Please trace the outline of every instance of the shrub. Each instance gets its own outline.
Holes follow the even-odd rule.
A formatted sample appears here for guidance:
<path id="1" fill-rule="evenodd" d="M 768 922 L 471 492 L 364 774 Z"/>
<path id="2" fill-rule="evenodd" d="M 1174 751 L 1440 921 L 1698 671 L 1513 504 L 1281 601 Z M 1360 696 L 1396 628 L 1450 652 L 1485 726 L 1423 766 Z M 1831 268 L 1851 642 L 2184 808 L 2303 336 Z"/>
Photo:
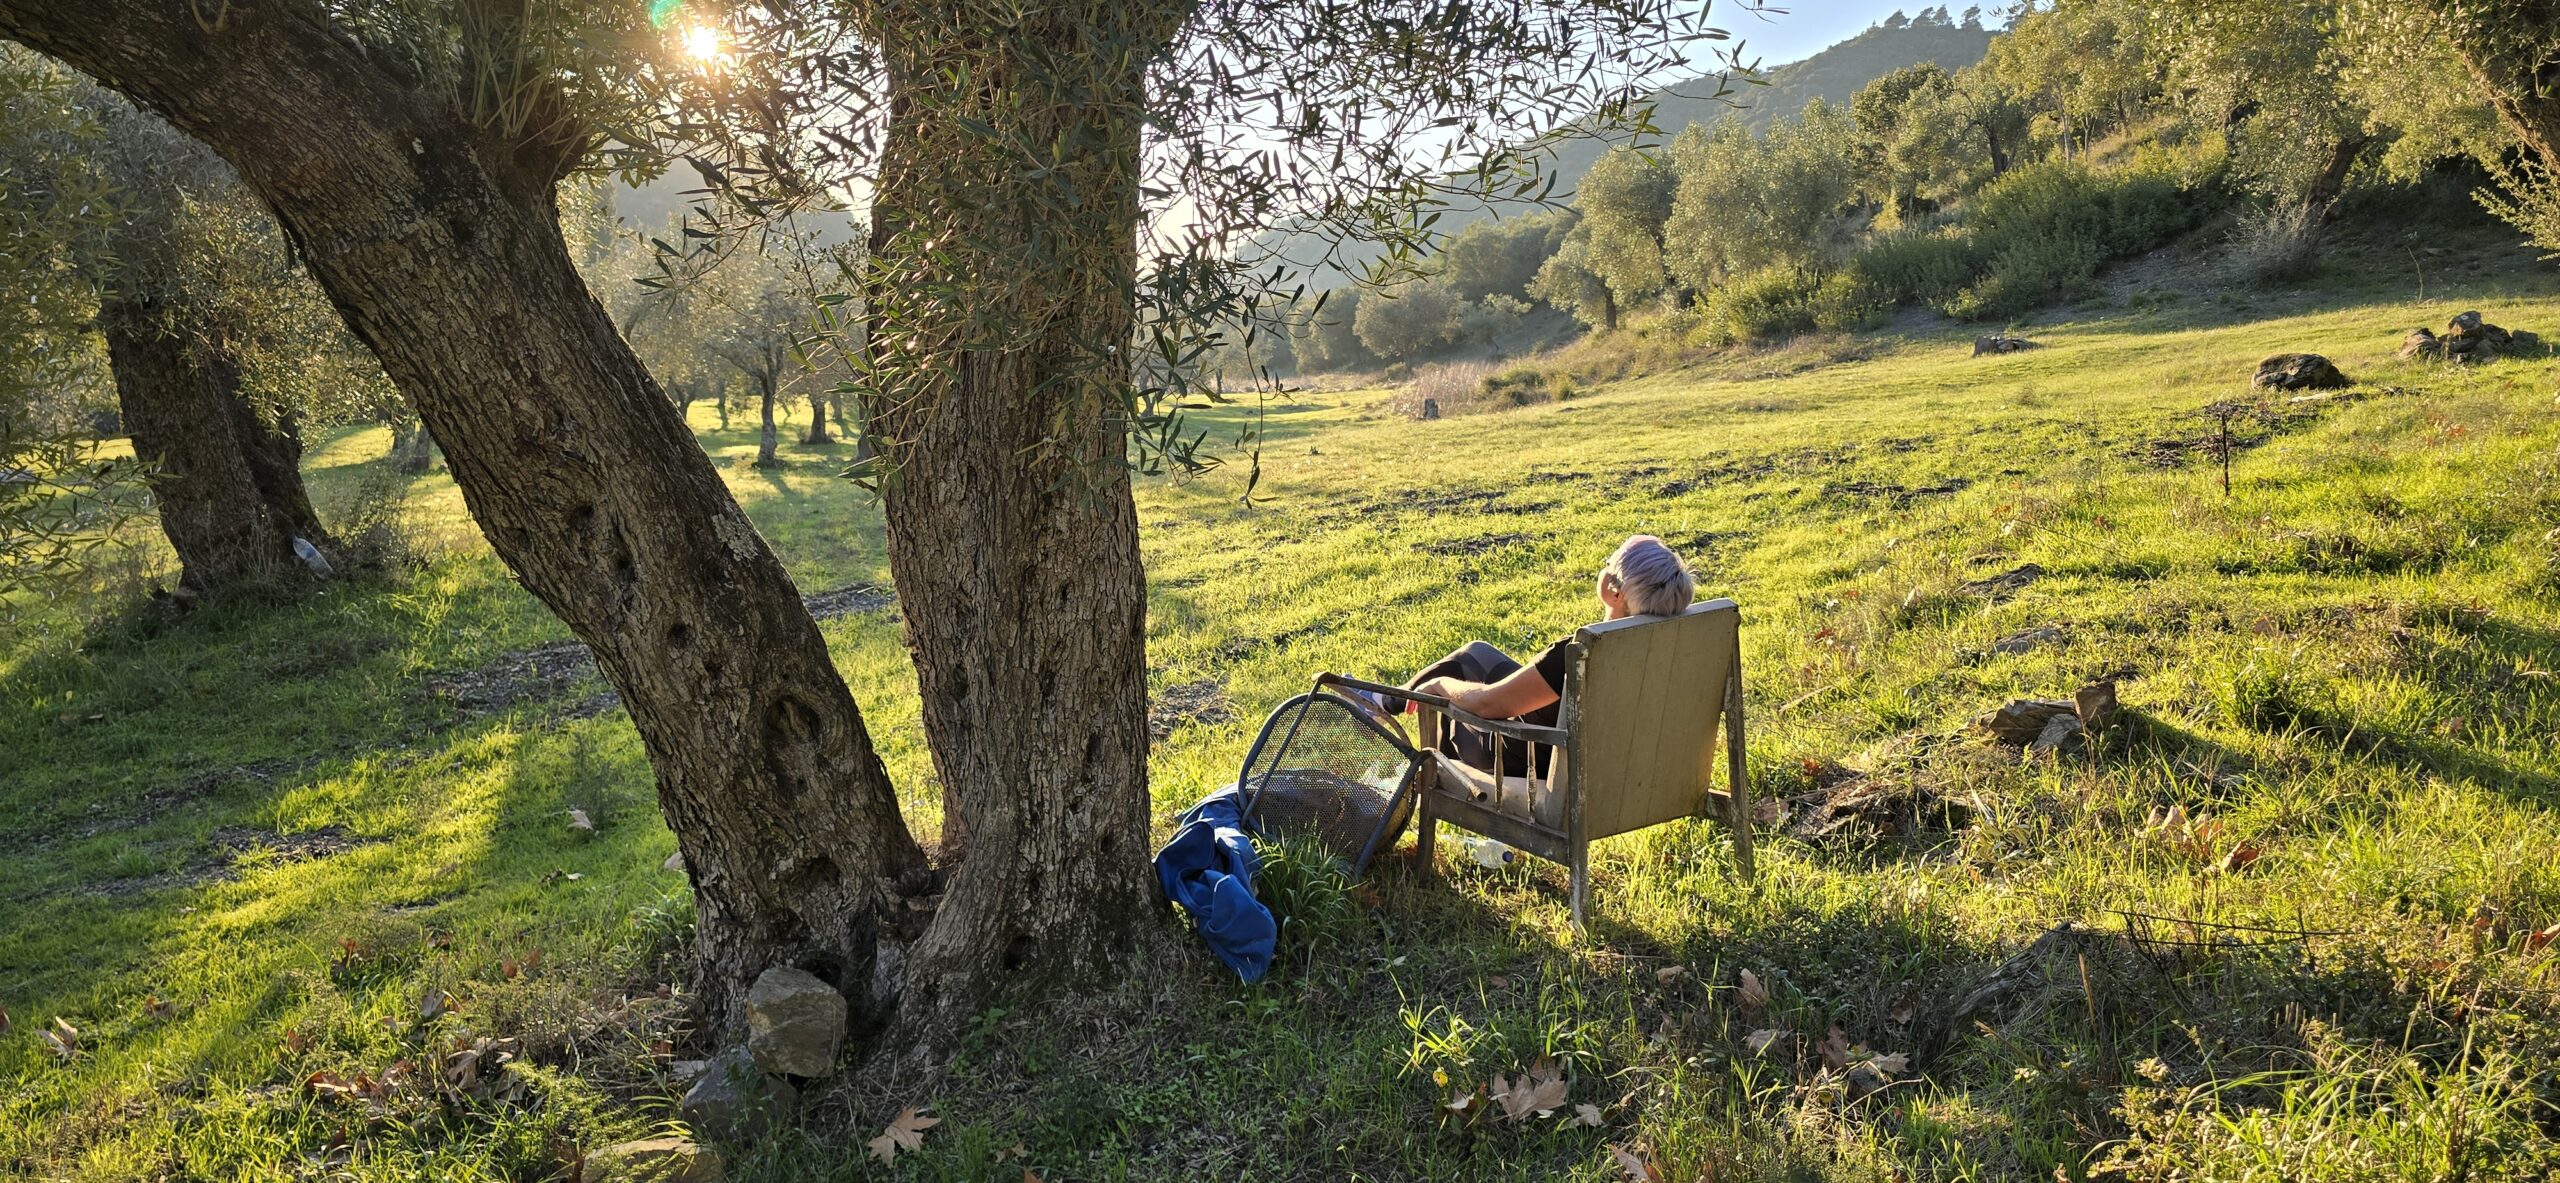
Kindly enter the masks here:
<path id="1" fill-rule="evenodd" d="M 1907 303 L 1944 304 L 1976 278 L 1984 262 L 1971 234 L 1950 230 L 1905 230 L 1879 236 L 1850 258 L 1845 267 L 1897 305 Z"/>
<path id="2" fill-rule="evenodd" d="M 1790 268 L 1775 268 L 1749 274 L 1709 291 L 1702 307 L 1702 332 L 1720 344 L 1763 340 L 1813 328 L 1812 301 L 1816 282 L 1810 276 Z"/>
<path id="3" fill-rule="evenodd" d="M 1872 327 L 1888 317 L 1897 303 L 1892 294 L 1865 276 L 1848 269 L 1828 275 L 1812 292 L 1807 302 L 1807 309 L 1813 328 L 1828 332 L 1839 332 Z"/>
<path id="4" fill-rule="evenodd" d="M 2003 318 L 2088 291 L 2098 267 L 2108 260 L 2149 250 L 2194 227 L 2214 203 L 2208 195 L 2183 190 L 2172 175 L 2145 170 L 2099 174 L 2076 162 L 2049 161 L 2017 169 L 1977 194 L 1967 212 L 1968 223 L 1988 261 L 1979 280 L 1945 303 L 1947 313 L 1969 319 Z"/>
<path id="5" fill-rule="evenodd" d="M 2256 285 L 2302 279 L 2318 267 L 2322 224 L 2322 211 L 2306 202 L 2292 201 L 2243 212 L 2227 242 L 2222 265 L 2225 278 L 2232 282 Z"/>

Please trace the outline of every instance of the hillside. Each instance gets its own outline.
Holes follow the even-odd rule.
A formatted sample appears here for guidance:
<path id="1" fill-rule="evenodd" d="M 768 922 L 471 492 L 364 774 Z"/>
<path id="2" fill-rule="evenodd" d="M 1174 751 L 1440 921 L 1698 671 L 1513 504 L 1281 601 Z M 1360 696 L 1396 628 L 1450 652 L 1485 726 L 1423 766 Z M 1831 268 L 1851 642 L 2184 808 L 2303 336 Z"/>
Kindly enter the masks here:
<path id="1" fill-rule="evenodd" d="M 1566 139 L 1555 146 L 1545 170 L 1557 178 L 1555 201 L 1568 201 L 1579 178 L 1605 153 L 1617 145 L 1655 146 L 1666 142 L 1688 126 L 1736 118 L 1757 129 L 1795 114 L 1815 98 L 1844 105 L 1864 84 L 1892 70 L 1932 61 L 1952 71 L 1981 60 L 1995 34 L 1990 30 L 1931 25 L 1890 29 L 1876 26 L 1798 62 L 1770 69 L 1758 77 L 1732 80 L 1729 93 L 1718 97 L 1719 77 L 1709 74 L 1674 83 L 1648 96 L 1660 135 L 1639 137 L 1619 129 Z M 1452 205 L 1437 227 L 1448 234 L 1486 216 L 1528 211 L 1532 203 L 1508 201 Z M 1324 254 L 1322 241 L 1302 235 L 1280 239 L 1278 245 L 1288 258 L 1308 261 Z M 1347 278 L 1341 269 L 1328 267 L 1315 270 L 1307 281 L 1314 290 L 1335 286 Z M 1377 257 L 1379 252 L 1360 243 L 1342 247 L 1342 262 L 1353 266 Z"/>
<path id="2" fill-rule="evenodd" d="M 2079 1178 L 2115 1144 L 2155 1177 L 2240 1177 L 2239 1164 L 2317 1162 L 2291 1178 L 2389 1178 L 2381 1157 L 2466 1138 L 2475 1178 L 2547 1178 L 2560 1156 L 2532 1101 L 2555 1087 L 2549 1060 L 2516 1055 L 2560 1037 L 2545 931 L 2560 915 L 2547 852 L 2560 841 L 2553 447 L 2549 360 L 2449 369 L 2394 360 L 2400 331 L 2475 304 L 2515 327 L 2560 328 L 2549 277 L 2448 266 L 2429 295 L 2308 295 L 2280 310 L 2195 301 L 2040 327 L 2041 350 L 1976 359 L 1953 332 L 1884 341 L 1866 358 L 1794 377 L 1729 381 L 1661 374 L 1515 413 L 1416 424 L 1364 391 L 1272 408 L 1260 503 L 1246 503 L 1241 465 L 1193 481 L 1143 480 L 1157 826 L 1230 777 L 1262 714 L 1320 669 L 1393 674 L 1475 636 L 1520 649 L 1587 619 L 1591 567 L 1629 532 L 1660 533 L 1745 607 L 1751 765 L 1768 817 L 1757 891 L 1736 882 L 1718 830 L 1684 823 L 1601 846 L 1591 939 L 1566 933 L 1563 872 L 1542 864 L 1417 875 L 1401 851 L 1358 895 L 1309 895 L 1272 981 L 1243 987 L 1168 924 L 1125 987 L 1061 1009 L 989 1012 L 963 1069 L 930 1093 L 812 1092 L 810 1125 L 738 1161 L 742 1182 L 858 1178 L 859 1143 L 903 1104 L 943 1118 L 895 1178 L 962 1181 L 1030 1168 L 1050 1179 L 1615 1178 L 1613 1146 L 1678 1178 Z M 660 994 L 693 922 L 637 733 L 468 525 L 449 478 L 393 476 L 379 429 L 338 433 L 308 461 L 326 506 L 393 480 L 432 559 L 417 575 L 287 606 L 52 615 L 1 638 L 0 795 L 22 840 L 0 877 L 0 990 L 22 1033 L 0 1042 L 0 1174 L 47 1178 L 282 1178 L 278 1163 L 340 1163 L 338 1178 L 562 1178 L 576 1154 L 660 1122 L 686 1036 Z M 753 435 L 696 417 L 710 451 L 816 608 L 920 826 L 939 816 L 874 505 L 838 473 L 845 445 L 788 448 L 783 469 L 752 469 Z M 2308 347 L 2334 356 L 2361 384 L 2244 424 L 2225 496 L 2198 415 L 2265 353 Z M 1963 735 L 1976 711 L 2112 676 L 2131 718 L 2073 756 L 2037 760 Z M 1591 1124 L 1447 1116 L 1441 1103 L 1552 1054 Z M 467 1092 L 401 1081 L 399 1062 L 496 1047 Z M 1825 1066 L 1825 1031 L 1900 1067 L 1886 1091 Z M 70 1054 L 38 1043 L 56 1015 L 78 1036 Z"/>

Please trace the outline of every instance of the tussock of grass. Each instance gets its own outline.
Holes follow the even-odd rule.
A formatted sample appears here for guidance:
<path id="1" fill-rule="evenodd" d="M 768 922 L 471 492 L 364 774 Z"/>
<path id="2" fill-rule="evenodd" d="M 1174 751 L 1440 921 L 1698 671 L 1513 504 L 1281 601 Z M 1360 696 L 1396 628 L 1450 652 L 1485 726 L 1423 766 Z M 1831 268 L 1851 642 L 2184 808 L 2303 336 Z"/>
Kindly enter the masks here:
<path id="1" fill-rule="evenodd" d="M 1787 377 L 1640 377 L 1501 415 L 1417 424 L 1375 392 L 1311 394 L 1270 410 L 1259 504 L 1241 501 L 1242 473 L 1143 485 L 1156 685 L 1217 680 L 1237 717 L 1176 727 L 1155 749 L 1158 824 L 1228 780 L 1262 712 L 1322 670 L 1400 674 L 1474 636 L 1523 652 L 1589 618 L 1589 573 L 1625 534 L 1655 532 L 1690 552 L 1706 590 L 1744 603 L 1754 783 L 1783 802 L 1838 767 L 1923 784 L 1964 820 L 1763 840 L 1759 888 L 1738 884 L 1717 831 L 1675 824 L 1601 846 L 1590 940 L 1569 937 L 1558 869 L 1447 863 L 1426 880 L 1401 851 L 1355 888 L 1282 854 L 1270 878 L 1292 928 L 1281 970 L 1245 988 L 1168 925 L 1130 981 L 992 1011 L 931 1092 L 864 1078 L 817 1091 L 811 1128 L 738 1157 L 738 1178 L 1132 1178 L 1612 1178 L 1614 1145 L 1678 1178 L 1925 1179 L 2281 1179 L 2541 1178 L 2553 1173 L 2560 964 L 2535 935 L 2560 920 L 2560 441 L 2549 361 L 2446 370 L 2394 361 L 2400 331 L 2458 308 L 2345 302 L 2248 321 L 2191 305 L 2039 329 L 2033 353 L 1975 360 L 1958 335 L 1920 335 Z M 16 843 L 0 871 L 1 1171 L 44 1178 L 559 1178 L 585 1149 L 670 1121 L 668 1049 L 688 1038 L 663 999 L 692 921 L 638 742 L 620 714 L 564 715 L 583 690 L 472 716 L 422 687 L 562 635 L 466 535 L 414 573 L 287 606 L 219 605 L 175 622 L 84 604 L 27 605 L 0 650 L 0 804 Z M 835 472 L 844 449 L 786 448 L 784 469 L 750 470 L 751 431 L 705 436 L 750 510 L 808 590 L 882 578 L 877 515 Z M 2230 498 L 2191 448 L 2198 406 L 2236 395 L 2261 355 L 2323 351 L 2363 381 L 2358 397 L 2313 405 L 2235 456 Z M 823 626 L 924 831 L 937 809 L 892 608 L 847 613 Z M 2133 718 L 2072 757 L 2032 761 L 1953 737 L 1976 711 L 2114 674 Z M 394 1089 L 378 1107 L 305 1087 L 434 1062 L 478 1038 L 509 1040 L 520 1093 Z M 1443 1102 L 1546 1057 L 1603 1124 L 1448 1116 Z M 946 1121 L 892 1172 L 865 1166 L 859 1143 L 901 1105 L 931 1102 Z M 324 500 L 366 478 L 382 448 L 376 431 L 333 439 L 312 458 Z M 2520 281 L 2469 295 L 2501 324 L 2560 326 L 2560 301 Z M 458 500 L 440 476 L 407 489 L 419 530 L 459 532 Z M 1853 1058 L 1910 1057 L 1883 1088 L 1821 1055 L 1833 1026 Z M 273 834 L 259 858 L 211 863 L 217 831 Z M 81 1032 L 67 1064 L 36 1039 L 58 1014 Z M 340 853 L 287 859 L 291 836 L 343 833 Z M 1965 587 L 2032 563 L 2044 573 L 1997 597 Z M 2015 655 L 1992 642 L 2045 626 L 2063 639 Z"/>

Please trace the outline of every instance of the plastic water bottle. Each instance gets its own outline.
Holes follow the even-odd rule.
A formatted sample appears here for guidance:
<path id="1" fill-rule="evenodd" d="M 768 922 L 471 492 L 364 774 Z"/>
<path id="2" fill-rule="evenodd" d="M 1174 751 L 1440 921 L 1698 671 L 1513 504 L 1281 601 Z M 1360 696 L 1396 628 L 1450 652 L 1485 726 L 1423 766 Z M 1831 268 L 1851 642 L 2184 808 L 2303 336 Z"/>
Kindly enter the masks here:
<path id="1" fill-rule="evenodd" d="M 292 540 L 292 548 L 301 561 L 316 575 L 322 578 L 329 578 L 332 574 L 331 566 L 315 545 L 306 538 L 295 536 Z"/>
<path id="2" fill-rule="evenodd" d="M 1518 858 L 1517 852 L 1499 841 L 1474 835 L 1459 835 L 1456 840 L 1460 848 L 1466 855 L 1480 866 L 1496 869 L 1507 866 Z"/>

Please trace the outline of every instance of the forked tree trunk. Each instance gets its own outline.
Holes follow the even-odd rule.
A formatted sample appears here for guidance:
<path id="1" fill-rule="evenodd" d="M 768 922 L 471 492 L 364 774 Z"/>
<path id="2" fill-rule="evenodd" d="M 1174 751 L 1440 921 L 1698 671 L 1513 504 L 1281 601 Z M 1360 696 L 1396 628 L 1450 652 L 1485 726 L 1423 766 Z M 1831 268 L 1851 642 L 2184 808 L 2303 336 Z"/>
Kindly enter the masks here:
<path id="1" fill-rule="evenodd" d="M 292 542 L 296 536 L 327 543 L 298 471 L 301 448 L 287 422 L 270 426 L 242 397 L 239 359 L 222 349 L 220 333 L 191 334 L 172 322 L 171 310 L 158 300 L 111 299 L 101 304 L 97 323 L 106 342 L 121 414 L 138 457 L 156 466 L 150 481 L 163 530 L 181 561 L 180 586 L 199 593 L 304 579 Z"/>
<path id="2" fill-rule="evenodd" d="M 826 392 L 814 389 L 809 396 L 811 415 L 810 427 L 801 443 L 812 445 L 822 445 L 831 442 L 827 422 Z"/>
<path id="3" fill-rule="evenodd" d="M 456 95 L 422 90 L 299 6 L 238 3 L 214 10 L 153 0 L 0 0 L 0 33 L 85 70 L 214 148 L 273 211 L 313 273 L 429 424 L 484 535 L 521 581 L 593 649 L 642 737 L 695 890 L 703 992 L 715 1021 L 736 1021 L 746 983 L 778 962 L 807 966 L 864 996 L 883 906 L 896 889 L 921 889 L 924 869 L 856 707 L 789 578 L 572 266 L 559 227 L 553 185 L 583 141 L 508 140 L 465 121 Z M 537 109 L 528 127 L 573 127 Z"/>
<path id="4" fill-rule="evenodd" d="M 912 39 L 894 19 L 883 29 L 892 105 L 874 208 L 868 345 L 877 375 L 906 375 L 903 384 L 864 391 L 864 431 L 889 464 L 883 487 L 888 550 L 921 689 L 923 726 L 947 798 L 946 845 L 965 832 L 966 852 L 927 931 L 907 953 L 898 1021 L 915 1047 L 936 1047 L 1001 983 L 1032 973 L 1044 984 L 1088 980 L 1117 971 L 1135 927 L 1157 910 L 1145 850 L 1147 809 L 1143 578 L 1124 446 L 1136 239 L 1137 62 L 1048 62 L 1094 91 L 1042 95 L 1043 66 L 945 42 Z M 1071 145 L 1053 191 L 1017 183 L 1023 163 L 983 136 L 990 125 L 1017 143 Z M 1012 80 L 1016 102 L 986 106 L 941 84 L 947 69 Z M 1063 46 L 1113 42 L 1025 28 L 1007 38 Z"/>

